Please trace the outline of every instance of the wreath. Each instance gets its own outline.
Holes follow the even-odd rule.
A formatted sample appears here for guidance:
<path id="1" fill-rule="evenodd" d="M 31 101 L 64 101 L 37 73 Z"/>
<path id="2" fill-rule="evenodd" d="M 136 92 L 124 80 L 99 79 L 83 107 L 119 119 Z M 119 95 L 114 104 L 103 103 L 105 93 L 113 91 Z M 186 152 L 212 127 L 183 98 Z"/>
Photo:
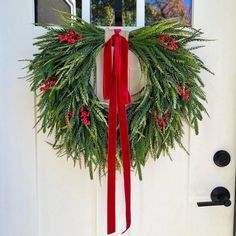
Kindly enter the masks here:
<path id="1" fill-rule="evenodd" d="M 178 144 L 187 152 L 181 141 L 184 134 L 183 123 L 185 122 L 198 133 L 198 123 L 202 118 L 202 113 L 207 111 L 202 103 L 207 100 L 203 89 L 204 85 L 200 77 L 201 68 L 209 71 L 204 64 L 193 51 L 201 46 L 189 47 L 189 43 L 206 40 L 201 38 L 202 31 L 187 27 L 173 19 L 160 21 L 152 25 L 130 31 L 128 40 L 120 34 L 120 30 L 116 29 L 110 39 L 106 42 L 104 30 L 87 23 L 78 17 L 65 15 L 64 19 L 68 23 L 58 28 L 46 27 L 47 33 L 37 38 L 35 44 L 40 50 L 29 63 L 29 80 L 31 84 L 31 88 L 38 96 L 38 122 L 42 131 L 55 134 L 55 140 L 51 145 L 57 152 L 59 156 L 64 155 L 82 164 L 82 160 L 89 169 L 91 179 L 96 168 L 101 176 L 108 171 L 107 203 L 107 231 L 109 235 L 116 231 L 115 207 L 115 172 L 123 165 L 126 214 L 126 230 L 131 226 L 131 186 L 130 169 L 137 170 L 140 179 L 142 179 L 141 169 L 146 163 L 148 156 L 157 159 L 162 153 L 169 155 L 169 151 Z M 128 90 L 128 50 L 132 51 L 138 59 L 145 82 L 144 86 L 132 99 Z M 104 47 L 103 82 L 103 98 L 109 100 L 109 105 L 99 100 L 96 94 L 96 57 Z"/>
<path id="2" fill-rule="evenodd" d="M 101 176 L 106 173 L 107 159 L 108 112 L 107 103 L 100 101 L 95 93 L 96 81 L 96 57 L 105 45 L 104 36 L 104 29 L 92 25 L 75 16 L 63 16 L 67 23 L 57 28 L 46 26 L 47 32 L 38 38 L 34 45 L 39 48 L 39 52 L 35 54 L 28 66 L 30 72 L 28 80 L 31 84 L 31 90 L 37 94 L 38 100 L 37 106 L 39 114 L 38 119 L 41 131 L 55 134 L 55 142 L 51 143 L 52 147 L 57 150 L 59 156 L 64 155 L 73 159 L 74 163 L 84 163 L 89 170 L 92 179 L 94 171 L 97 167 Z M 145 82 L 145 86 L 136 95 L 131 104 L 126 106 L 131 159 L 130 160 L 131 168 L 137 171 L 140 179 L 142 178 L 141 170 L 147 161 L 148 155 L 157 160 L 161 153 L 169 155 L 170 149 L 174 148 L 176 143 L 184 148 L 181 140 L 184 134 L 182 123 L 186 122 L 198 133 L 198 121 L 202 120 L 202 113 L 206 111 L 202 102 L 207 101 L 203 89 L 204 85 L 200 77 L 201 68 L 209 71 L 204 64 L 193 51 L 201 46 L 190 47 L 189 43 L 206 40 L 201 38 L 202 32 L 191 27 L 187 27 L 173 19 L 169 19 L 129 32 L 128 44 L 129 50 L 135 54 L 139 61 Z M 118 132 L 116 159 L 116 168 L 120 169 L 122 163 Z"/>

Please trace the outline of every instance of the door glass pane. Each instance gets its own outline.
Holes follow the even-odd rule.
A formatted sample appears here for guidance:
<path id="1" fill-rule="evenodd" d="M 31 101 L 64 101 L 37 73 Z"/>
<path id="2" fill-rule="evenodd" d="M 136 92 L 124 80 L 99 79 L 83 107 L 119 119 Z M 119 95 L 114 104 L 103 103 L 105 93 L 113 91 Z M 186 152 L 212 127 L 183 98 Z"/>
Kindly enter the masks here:
<path id="1" fill-rule="evenodd" d="M 136 0 L 91 0 L 91 23 L 94 24 L 101 26 L 135 26 L 136 24 Z"/>
<path id="2" fill-rule="evenodd" d="M 163 18 L 173 18 L 177 17 L 183 22 L 187 25 L 191 25 L 192 11 L 192 0 L 145 0 L 145 24 L 148 25 L 154 23 L 154 22 Z"/>
<path id="3" fill-rule="evenodd" d="M 76 15 L 81 18 L 82 16 L 82 0 L 76 0 Z"/>
<path id="4" fill-rule="evenodd" d="M 54 24 L 56 25 L 64 23 L 61 19 L 60 16 L 59 12 L 55 11 L 57 10 L 65 12 L 70 13 L 76 14 L 81 17 L 81 0 L 35 0 L 35 22 L 43 25 Z"/>

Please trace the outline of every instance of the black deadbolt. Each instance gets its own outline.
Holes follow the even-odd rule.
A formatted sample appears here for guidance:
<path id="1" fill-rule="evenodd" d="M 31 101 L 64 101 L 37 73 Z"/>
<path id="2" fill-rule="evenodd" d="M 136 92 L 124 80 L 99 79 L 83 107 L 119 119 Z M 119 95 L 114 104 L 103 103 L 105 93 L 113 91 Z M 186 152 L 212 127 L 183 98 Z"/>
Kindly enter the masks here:
<path id="1" fill-rule="evenodd" d="M 223 150 L 219 150 L 221 151 L 216 152 L 213 159 L 214 159 L 214 163 L 218 166 L 220 167 L 224 167 L 228 165 L 229 164 L 231 160 L 230 155 L 227 151 Z"/>

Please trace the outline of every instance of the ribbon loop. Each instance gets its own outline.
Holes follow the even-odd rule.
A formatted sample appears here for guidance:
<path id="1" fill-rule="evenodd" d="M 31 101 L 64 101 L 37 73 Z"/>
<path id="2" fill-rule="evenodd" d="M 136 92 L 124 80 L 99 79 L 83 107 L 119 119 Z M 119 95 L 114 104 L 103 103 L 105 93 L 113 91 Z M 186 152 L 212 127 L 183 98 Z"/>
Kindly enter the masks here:
<path id="1" fill-rule="evenodd" d="M 104 99 L 109 99 L 108 131 L 108 181 L 107 204 L 107 233 L 110 234 L 116 232 L 116 219 L 115 198 L 116 182 L 115 178 L 116 174 L 116 156 L 117 134 L 117 114 L 120 127 L 120 138 L 122 153 L 122 161 L 124 173 L 124 185 L 126 209 L 126 229 L 123 233 L 131 226 L 131 192 L 130 169 L 130 150 L 128 134 L 128 128 L 126 110 L 126 104 L 129 104 L 131 100 L 128 88 L 128 44 L 127 39 L 120 35 L 120 29 L 115 29 L 111 38 L 105 43 L 104 52 L 103 79 L 103 95 Z M 112 58 L 112 46 L 114 46 L 113 61 Z"/>
<path id="2" fill-rule="evenodd" d="M 112 79 L 111 80 L 112 74 L 112 70 L 116 68 L 116 71 L 115 76 L 118 77 L 120 76 L 119 93 L 119 101 L 123 104 L 129 104 L 131 101 L 130 95 L 128 89 L 128 43 L 126 39 L 118 33 L 122 30 L 118 29 L 114 29 L 115 34 L 106 42 L 104 49 L 104 55 L 103 78 L 103 96 L 106 100 L 110 99 L 110 92 L 112 85 L 111 83 Z M 114 45 L 114 56 L 112 61 L 112 59 L 112 45 Z M 121 67 L 119 68 L 116 67 Z"/>

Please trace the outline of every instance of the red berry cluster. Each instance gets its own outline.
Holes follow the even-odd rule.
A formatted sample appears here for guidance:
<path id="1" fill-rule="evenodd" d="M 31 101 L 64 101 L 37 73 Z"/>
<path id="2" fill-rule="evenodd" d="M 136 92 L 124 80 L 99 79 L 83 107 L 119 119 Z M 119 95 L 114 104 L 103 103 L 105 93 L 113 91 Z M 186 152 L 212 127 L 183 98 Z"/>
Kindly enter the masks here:
<path id="1" fill-rule="evenodd" d="M 66 125 L 68 125 L 70 121 L 71 117 L 72 119 L 73 113 L 71 110 L 68 115 L 68 117 L 66 117 L 65 121 Z"/>
<path id="2" fill-rule="evenodd" d="M 70 31 L 66 31 L 66 34 L 64 35 L 58 35 L 59 40 L 62 42 L 66 41 L 70 44 L 74 44 L 75 43 L 79 40 L 83 38 L 84 38 L 84 36 L 76 34 L 75 31 L 71 30 Z"/>
<path id="3" fill-rule="evenodd" d="M 175 42 L 176 39 L 172 37 L 171 37 L 168 35 L 163 35 L 159 37 L 160 40 L 164 42 L 164 44 L 165 44 L 171 48 L 171 50 L 176 51 L 179 47 Z M 167 47 L 165 47 L 164 50 L 167 50 Z"/>
<path id="4" fill-rule="evenodd" d="M 90 119 L 90 113 L 88 109 L 84 106 L 83 105 L 80 109 L 80 119 L 85 125 L 89 125 L 91 124 Z M 66 125 L 68 125 L 73 115 L 73 113 L 71 110 L 65 120 Z"/>
<path id="5" fill-rule="evenodd" d="M 88 109 L 84 106 L 83 105 L 80 109 L 80 119 L 85 125 L 89 125 L 91 124 L 90 119 L 90 113 Z"/>
<path id="6" fill-rule="evenodd" d="M 189 101 L 190 100 L 189 93 L 189 89 L 183 89 L 183 88 L 182 84 L 178 84 L 178 88 L 179 87 L 177 91 L 177 92 L 179 96 L 183 96 L 184 100 Z"/>
<path id="7" fill-rule="evenodd" d="M 51 77 L 47 80 L 43 82 L 44 86 L 40 87 L 40 91 L 44 91 L 50 88 L 56 84 L 57 80 L 56 76 L 53 76 Z"/>
<path id="8" fill-rule="evenodd" d="M 171 112 L 168 112 L 165 116 L 164 114 L 161 118 L 159 115 L 154 116 L 153 119 L 156 120 L 157 124 L 161 131 L 163 131 L 166 127 L 169 121 L 169 118 L 171 114 Z"/>

